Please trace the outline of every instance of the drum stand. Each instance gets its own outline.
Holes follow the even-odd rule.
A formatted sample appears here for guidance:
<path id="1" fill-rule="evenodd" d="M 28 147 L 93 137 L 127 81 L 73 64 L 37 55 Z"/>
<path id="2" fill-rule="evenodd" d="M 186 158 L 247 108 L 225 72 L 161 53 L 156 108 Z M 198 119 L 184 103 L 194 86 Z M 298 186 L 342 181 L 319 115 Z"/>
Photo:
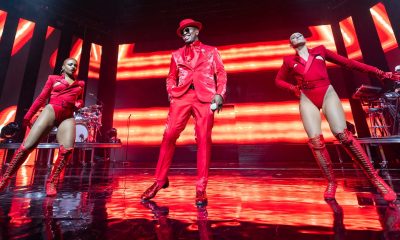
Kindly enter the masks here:
<path id="1" fill-rule="evenodd" d="M 392 128 L 391 135 L 400 135 L 400 127 L 399 123 L 400 119 L 400 111 L 399 113 L 400 107 L 400 94 L 396 92 L 389 92 L 384 94 L 385 105 L 387 106 L 388 114 L 392 121 Z"/>
<path id="2" fill-rule="evenodd" d="M 379 99 L 375 101 L 370 101 L 369 104 L 367 111 L 366 109 L 367 116 L 368 114 L 370 131 L 372 137 L 386 137 L 391 135 L 389 129 L 389 127 L 386 122 L 385 118 L 383 114 L 385 107 L 384 102 L 381 100 L 383 99 Z"/>
<path id="3" fill-rule="evenodd" d="M 362 105 L 366 107 L 365 111 L 368 116 L 370 132 L 372 137 L 386 137 L 391 135 L 389 128 L 390 127 L 385 119 L 384 112 L 386 112 L 388 108 L 388 105 L 381 93 L 382 88 L 373 86 L 365 85 L 361 85 L 352 96 L 355 99 L 359 99 Z"/>

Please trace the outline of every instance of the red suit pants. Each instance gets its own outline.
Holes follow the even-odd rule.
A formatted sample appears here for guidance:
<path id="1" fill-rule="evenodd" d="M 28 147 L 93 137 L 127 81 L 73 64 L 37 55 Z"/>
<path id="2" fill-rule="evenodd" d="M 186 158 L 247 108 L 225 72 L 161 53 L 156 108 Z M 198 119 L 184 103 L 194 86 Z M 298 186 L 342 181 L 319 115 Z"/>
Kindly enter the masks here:
<path id="1" fill-rule="evenodd" d="M 190 89 L 182 96 L 171 100 L 169 112 L 166 124 L 166 128 L 163 137 L 160 149 L 160 153 L 155 173 L 156 180 L 161 187 L 167 180 L 168 169 L 169 170 L 173 156 L 177 140 L 182 132 L 185 128 L 190 116 L 193 116 L 195 120 L 195 135 L 198 148 L 197 151 L 197 171 L 198 175 L 196 185 L 196 189 L 201 191 L 205 190 L 207 184 L 209 165 L 211 154 L 211 135 L 214 118 L 214 114 L 210 107 L 210 103 L 205 103 L 199 101 L 194 90 Z"/>

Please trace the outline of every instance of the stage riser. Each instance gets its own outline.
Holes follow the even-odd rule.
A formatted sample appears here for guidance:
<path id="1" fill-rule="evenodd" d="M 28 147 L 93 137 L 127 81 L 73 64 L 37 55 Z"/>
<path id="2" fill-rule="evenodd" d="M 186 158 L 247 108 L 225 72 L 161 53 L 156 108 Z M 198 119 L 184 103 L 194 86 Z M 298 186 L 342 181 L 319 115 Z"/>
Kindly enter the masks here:
<path id="1" fill-rule="evenodd" d="M 264 144 L 262 145 L 213 145 L 211 167 L 252 167 L 256 168 L 283 167 L 287 168 L 288 166 L 293 168 L 306 167 L 316 168 L 318 167 L 307 144 Z M 155 168 L 159 152 L 159 146 L 131 146 L 126 157 L 126 148 L 116 150 L 116 160 L 126 162 L 135 166 Z M 173 160 L 172 167 L 196 167 L 196 145 L 190 145 L 188 146 L 177 146 Z M 389 145 L 384 145 L 384 149 L 389 166 L 387 168 L 400 168 L 399 154 L 400 144 L 393 144 Z M 341 166 L 335 145 L 329 143 L 327 147 L 335 166 Z M 352 161 L 346 154 L 343 148 L 339 146 L 344 167 L 352 168 Z M 380 160 L 377 150 L 371 153 L 378 169 Z"/>

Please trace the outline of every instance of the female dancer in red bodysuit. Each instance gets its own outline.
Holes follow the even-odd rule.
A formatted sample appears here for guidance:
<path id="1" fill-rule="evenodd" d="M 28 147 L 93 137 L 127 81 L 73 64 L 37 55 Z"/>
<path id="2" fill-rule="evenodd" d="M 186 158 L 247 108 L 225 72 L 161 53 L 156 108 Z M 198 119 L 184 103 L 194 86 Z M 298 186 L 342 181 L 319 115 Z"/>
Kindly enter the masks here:
<path id="1" fill-rule="evenodd" d="M 315 158 L 328 182 L 324 195 L 324 199 L 334 199 L 337 186 L 335 179 L 329 154 L 326 149 L 324 139 L 322 135 L 321 125 L 320 108 L 327 120 L 334 135 L 344 147 L 353 160 L 359 164 L 372 184 L 375 186 L 382 195 L 384 199 L 390 202 L 396 200 L 396 193 L 384 181 L 376 172 L 370 160 L 358 142 L 346 128 L 345 116 L 344 111 L 339 98 L 337 94 L 330 83 L 325 62 L 326 60 L 340 65 L 350 69 L 372 74 L 381 79 L 392 77 L 391 73 L 386 73 L 374 67 L 355 61 L 346 58 L 336 54 L 328 50 L 323 46 L 319 46 L 312 49 L 306 48 L 306 41 L 304 37 L 301 33 L 293 33 L 290 38 L 290 44 L 296 51 L 296 55 L 285 57 L 281 68 L 275 80 L 277 86 L 287 89 L 295 93 L 300 99 L 300 113 L 305 130 L 309 138 L 309 145 Z M 298 85 L 292 85 L 286 81 L 291 74 L 295 79 Z"/>
<path id="2" fill-rule="evenodd" d="M 66 163 L 72 154 L 75 140 L 75 121 L 73 117 L 73 111 L 83 106 L 83 97 L 84 82 L 75 80 L 74 75 L 77 69 L 77 62 L 74 58 L 69 58 L 64 61 L 60 75 L 50 75 L 42 91 L 24 117 L 24 124 L 30 126 L 31 119 L 39 109 L 45 104 L 46 100 L 50 98 L 49 104 L 46 105 L 33 125 L 28 135 L 20 147 L 15 153 L 7 169 L 4 174 L 0 183 L 0 191 L 3 191 L 7 186 L 12 176 L 14 175 L 30 153 L 34 150 L 42 136 L 46 135 L 54 126 L 58 126 L 57 139 L 60 146 L 58 157 L 54 164 L 53 169 L 46 183 L 46 195 L 53 196 L 57 194 L 56 187 L 56 182 Z"/>

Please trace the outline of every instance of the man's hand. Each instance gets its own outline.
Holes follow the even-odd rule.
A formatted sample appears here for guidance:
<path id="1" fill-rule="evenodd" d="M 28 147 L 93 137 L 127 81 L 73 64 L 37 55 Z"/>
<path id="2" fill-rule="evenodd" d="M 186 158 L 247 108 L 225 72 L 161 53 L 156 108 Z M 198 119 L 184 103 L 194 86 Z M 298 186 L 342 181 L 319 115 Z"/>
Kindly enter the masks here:
<path id="1" fill-rule="evenodd" d="M 217 94 L 216 94 L 213 99 L 211 103 L 216 103 L 218 107 L 217 106 L 217 110 L 218 114 L 222 109 L 223 105 L 223 99 L 221 95 Z"/>

